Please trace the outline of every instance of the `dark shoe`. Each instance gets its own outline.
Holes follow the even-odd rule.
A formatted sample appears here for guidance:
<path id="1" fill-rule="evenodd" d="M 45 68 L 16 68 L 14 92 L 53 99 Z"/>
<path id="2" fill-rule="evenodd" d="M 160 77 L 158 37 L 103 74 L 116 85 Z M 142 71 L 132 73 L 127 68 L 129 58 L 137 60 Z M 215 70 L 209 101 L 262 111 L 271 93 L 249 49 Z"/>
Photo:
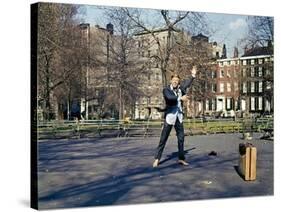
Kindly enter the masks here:
<path id="1" fill-rule="evenodd" d="M 207 155 L 212 156 L 217 156 L 217 152 L 213 151 L 212 151 Z"/>

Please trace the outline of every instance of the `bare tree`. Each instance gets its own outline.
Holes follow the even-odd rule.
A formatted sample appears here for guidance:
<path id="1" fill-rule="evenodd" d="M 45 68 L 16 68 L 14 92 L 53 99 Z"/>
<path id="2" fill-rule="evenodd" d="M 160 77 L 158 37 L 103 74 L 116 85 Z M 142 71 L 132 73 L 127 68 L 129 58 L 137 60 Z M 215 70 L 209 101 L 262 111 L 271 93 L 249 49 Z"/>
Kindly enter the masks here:
<path id="1" fill-rule="evenodd" d="M 135 24 L 137 28 L 143 32 L 150 34 L 153 39 L 156 46 L 157 46 L 158 50 L 156 55 L 152 55 L 156 60 L 159 64 L 159 68 L 161 69 L 162 75 L 162 85 L 165 86 L 167 85 L 167 78 L 170 61 L 173 50 L 176 45 L 174 45 L 175 37 L 179 36 L 176 34 L 181 34 L 182 31 L 178 29 L 179 26 L 183 27 L 183 22 L 189 19 L 189 23 L 196 23 L 201 26 L 200 22 L 204 22 L 201 14 L 188 11 L 186 12 L 180 11 L 176 11 L 172 12 L 167 10 L 161 10 L 159 11 L 161 15 L 164 25 L 163 27 L 154 29 L 150 27 L 145 23 L 141 20 L 140 15 L 135 15 L 131 13 L 129 9 L 126 9 L 127 15 L 132 19 Z M 167 31 L 167 35 L 165 41 L 161 41 L 158 36 L 158 32 L 162 30 Z M 182 43 L 183 45 L 187 45 L 187 43 Z M 158 21 L 161 22 L 161 20 Z"/>
<path id="2" fill-rule="evenodd" d="M 118 108 L 119 118 L 120 120 L 125 116 L 124 111 L 126 111 L 127 115 L 132 115 L 135 102 L 139 95 L 145 95 L 140 88 L 141 82 L 139 78 L 147 74 L 147 63 L 142 61 L 138 60 L 138 54 L 137 43 L 133 36 L 135 32 L 135 27 L 133 21 L 128 17 L 124 8 L 104 8 L 104 15 L 110 23 L 108 24 L 106 29 L 99 26 L 95 27 L 91 41 L 91 52 L 95 50 L 95 56 L 91 58 L 91 65 L 92 77 L 96 83 L 95 86 L 102 90 L 103 95 L 99 95 L 100 116 L 101 115 L 114 107 Z"/>
<path id="3" fill-rule="evenodd" d="M 173 50 L 171 58 L 171 63 L 174 67 L 170 68 L 178 71 L 183 78 L 190 76 L 190 71 L 194 65 L 197 67 L 198 71 L 197 75 L 190 92 L 190 99 L 187 110 L 193 115 L 198 112 L 194 111 L 196 101 L 202 103 L 202 112 L 204 116 L 205 110 L 206 101 L 214 97 L 214 92 L 211 91 L 212 84 L 216 83 L 212 79 L 212 72 L 216 71 L 216 66 L 215 59 L 212 54 L 212 44 L 208 42 L 207 37 L 202 37 L 205 39 L 196 39 L 192 38 L 188 44 L 182 40 L 176 43 Z"/>
<path id="4" fill-rule="evenodd" d="M 64 90 L 62 86 L 71 86 L 70 80 L 78 78 L 74 77 L 81 68 L 81 64 L 79 34 L 77 23 L 74 18 L 78 11 L 78 6 L 74 5 L 43 3 L 39 3 L 38 30 L 38 80 L 39 84 L 38 88 L 39 98 L 39 103 L 43 108 L 44 118 L 48 120 L 50 119 L 57 118 L 56 114 L 59 108 L 55 108 L 58 103 L 56 98 L 63 96 Z"/>
<path id="5" fill-rule="evenodd" d="M 258 51 L 263 52 L 263 54 L 269 55 L 273 56 L 274 42 L 274 18 L 266 16 L 249 16 L 247 20 L 248 26 L 248 32 L 247 36 L 244 40 L 245 44 L 246 42 L 245 49 L 249 52 L 257 50 Z M 265 64 L 263 68 L 264 73 L 263 78 L 265 85 L 264 87 L 265 89 L 263 93 L 264 98 L 273 104 L 274 79 L 273 78 L 273 59 L 270 58 Z M 243 82 L 247 82 L 247 78 L 242 80 Z"/>
<path id="6" fill-rule="evenodd" d="M 266 46 L 270 40 L 273 44 L 274 40 L 274 22 L 273 17 L 263 16 L 249 16 L 247 20 L 248 24 L 248 35 L 247 39 L 248 43 L 251 47 L 257 46 Z"/>

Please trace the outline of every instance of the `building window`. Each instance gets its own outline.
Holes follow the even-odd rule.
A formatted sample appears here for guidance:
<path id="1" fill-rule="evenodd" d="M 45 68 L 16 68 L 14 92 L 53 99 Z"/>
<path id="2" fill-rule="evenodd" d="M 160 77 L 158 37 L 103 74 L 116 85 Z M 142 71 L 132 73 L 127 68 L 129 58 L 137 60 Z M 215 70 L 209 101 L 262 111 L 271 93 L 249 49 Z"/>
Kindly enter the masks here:
<path id="1" fill-rule="evenodd" d="M 255 77 L 255 71 L 254 67 L 251 67 L 250 74 L 251 77 Z"/>
<path id="2" fill-rule="evenodd" d="M 157 99 L 155 97 L 151 97 L 151 104 L 155 104 L 156 103 L 155 99 Z"/>
<path id="3" fill-rule="evenodd" d="M 251 93 L 254 93 L 255 91 L 255 82 L 251 82 Z"/>
<path id="4" fill-rule="evenodd" d="M 239 71 L 235 69 L 233 72 L 234 72 L 234 78 L 237 78 L 237 71 Z"/>
<path id="5" fill-rule="evenodd" d="M 242 70 L 242 77 L 246 77 L 247 76 L 246 72 L 247 74 L 247 70 L 248 69 L 244 68 Z"/>
<path id="6" fill-rule="evenodd" d="M 208 85 L 205 81 L 204 83 L 205 91 L 208 91 L 209 86 Z"/>
<path id="7" fill-rule="evenodd" d="M 224 83 L 220 83 L 220 91 L 221 93 L 224 92 Z"/>
<path id="8" fill-rule="evenodd" d="M 206 110 L 207 111 L 211 110 L 210 109 L 209 105 L 210 107 L 209 101 L 210 100 L 206 99 L 206 104 L 205 102 Z"/>
<path id="9" fill-rule="evenodd" d="M 149 51 L 148 49 L 148 55 L 146 56 L 150 57 L 151 53 L 150 49 Z"/>
<path id="10" fill-rule="evenodd" d="M 238 85 L 238 83 L 236 82 L 234 82 L 234 91 L 238 91 L 239 90 Z"/>
<path id="11" fill-rule="evenodd" d="M 214 110 L 212 111 L 216 110 L 216 99 L 210 99 L 209 104 L 209 110 Z"/>
<path id="12" fill-rule="evenodd" d="M 263 75 L 263 67 L 259 67 L 258 70 L 258 77 L 262 77 Z"/>
<path id="13" fill-rule="evenodd" d="M 247 65 L 247 60 L 242 60 L 242 65 L 245 65 L 243 66 Z"/>
<path id="14" fill-rule="evenodd" d="M 255 97 L 251 97 L 251 110 L 254 111 L 255 109 Z"/>
<path id="15" fill-rule="evenodd" d="M 263 83 L 264 82 L 260 81 L 258 83 L 258 92 L 261 93 L 263 92 Z"/>
<path id="16" fill-rule="evenodd" d="M 268 67 L 265 72 L 266 74 L 264 75 L 269 76 L 270 76 L 270 71 Z"/>
<path id="17" fill-rule="evenodd" d="M 243 81 L 242 88 L 243 93 L 247 93 L 247 84 L 248 83 L 244 82 Z"/>
<path id="18" fill-rule="evenodd" d="M 156 73 L 156 76 L 155 78 L 158 82 L 160 79 L 159 73 Z"/>
<path id="19" fill-rule="evenodd" d="M 231 77 L 230 72 L 230 70 L 227 70 L 226 74 L 227 72 L 227 77 L 230 78 Z"/>
<path id="20" fill-rule="evenodd" d="M 155 68 L 159 68 L 159 66 L 158 62 L 155 62 Z"/>
<path id="21" fill-rule="evenodd" d="M 217 85 L 215 84 L 211 84 L 211 88 L 212 92 L 216 92 L 217 90 Z"/>
<path id="22" fill-rule="evenodd" d="M 270 81 L 266 81 L 266 89 L 269 90 L 271 89 L 271 82 Z"/>
<path id="23" fill-rule="evenodd" d="M 227 92 L 231 92 L 231 83 L 227 83 Z"/>
<path id="24" fill-rule="evenodd" d="M 263 98 L 262 97 L 258 97 L 258 110 L 262 110 L 263 108 Z"/>
<path id="25" fill-rule="evenodd" d="M 141 47 L 144 47 L 144 41 L 145 43 L 144 38 L 142 38 L 141 43 Z"/>
<path id="26" fill-rule="evenodd" d="M 224 76 L 224 70 L 221 70 L 220 73 L 220 78 L 223 78 Z"/>
<path id="27" fill-rule="evenodd" d="M 261 57 L 258 61 L 259 64 L 263 64 L 264 62 L 264 61 Z"/>
<path id="28" fill-rule="evenodd" d="M 226 100 L 227 106 L 226 104 L 226 109 L 229 110 L 231 109 L 231 98 L 227 98 Z"/>
<path id="29" fill-rule="evenodd" d="M 255 60 L 253 58 L 251 61 L 251 65 L 254 65 L 255 64 Z"/>
<path id="30" fill-rule="evenodd" d="M 211 74 L 211 78 L 214 78 L 212 79 L 216 78 L 216 71 L 212 71 Z"/>

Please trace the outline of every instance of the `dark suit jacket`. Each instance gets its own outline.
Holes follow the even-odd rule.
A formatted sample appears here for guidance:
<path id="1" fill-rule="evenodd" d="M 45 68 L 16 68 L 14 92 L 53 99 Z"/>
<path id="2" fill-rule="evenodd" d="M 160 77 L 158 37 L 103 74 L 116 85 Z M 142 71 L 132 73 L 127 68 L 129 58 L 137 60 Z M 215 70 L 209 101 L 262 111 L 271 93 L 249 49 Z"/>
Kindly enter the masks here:
<path id="1" fill-rule="evenodd" d="M 173 113 L 177 111 L 177 98 L 178 98 L 170 87 L 170 85 L 169 85 L 163 89 L 163 94 L 166 104 L 165 112 L 165 116 L 169 113 Z M 188 89 L 190 88 L 192 83 L 194 79 L 194 77 L 191 77 L 191 78 L 184 80 L 180 83 L 179 88 L 181 91 L 183 96 L 184 95 L 188 93 Z"/>

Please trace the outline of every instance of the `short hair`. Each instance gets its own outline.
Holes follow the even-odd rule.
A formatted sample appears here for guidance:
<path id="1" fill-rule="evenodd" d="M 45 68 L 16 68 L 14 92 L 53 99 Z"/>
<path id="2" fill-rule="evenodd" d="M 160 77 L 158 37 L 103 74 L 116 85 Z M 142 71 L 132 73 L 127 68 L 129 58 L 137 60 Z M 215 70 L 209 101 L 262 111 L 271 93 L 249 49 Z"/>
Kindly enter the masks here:
<path id="1" fill-rule="evenodd" d="M 180 76 L 177 74 L 172 74 L 171 77 L 171 81 L 173 78 L 177 78 L 180 79 Z"/>

